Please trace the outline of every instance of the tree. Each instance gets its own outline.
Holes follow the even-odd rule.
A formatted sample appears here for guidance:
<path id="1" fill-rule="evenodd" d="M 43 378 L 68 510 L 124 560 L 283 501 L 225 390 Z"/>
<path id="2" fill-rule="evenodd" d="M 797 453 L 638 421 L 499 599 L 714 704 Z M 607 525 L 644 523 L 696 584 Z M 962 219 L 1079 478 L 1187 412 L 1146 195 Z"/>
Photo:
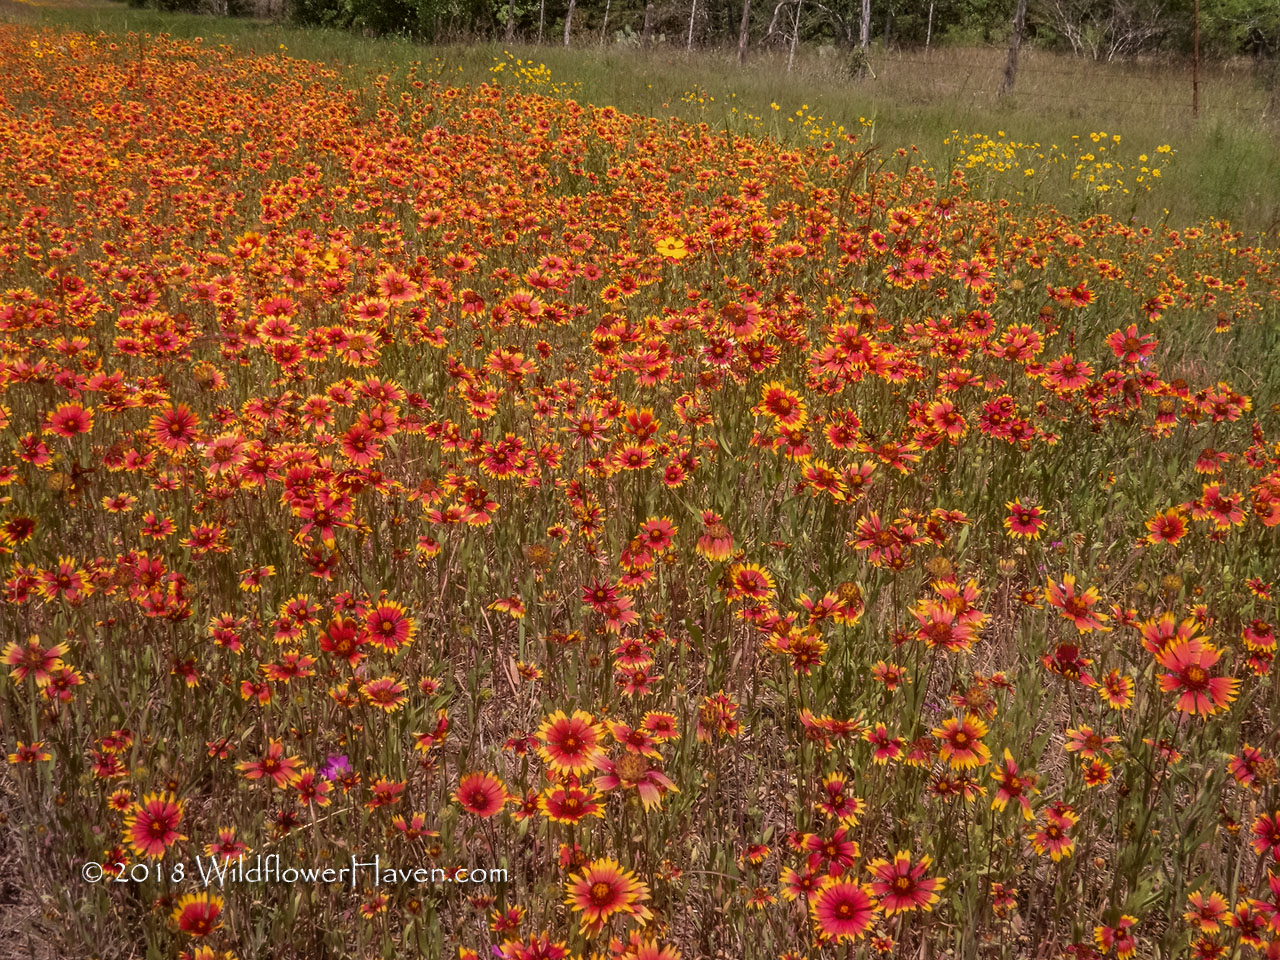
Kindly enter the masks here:
<path id="1" fill-rule="evenodd" d="M 742 14 L 739 32 L 738 51 L 738 61 L 740 65 L 744 62 L 749 38 L 749 31 L 751 0 L 743 0 L 743 5 Z"/>
<path id="2" fill-rule="evenodd" d="M 1095 60 L 1111 61 L 1128 57 L 1158 45 L 1169 32 L 1175 21 L 1184 17 L 1172 15 L 1170 0 L 1042 0 L 1037 13 L 1062 38 L 1066 41 L 1077 56 L 1087 56 Z M 1191 15 L 1188 9 L 1184 20 L 1189 24 Z"/>
<path id="3" fill-rule="evenodd" d="M 1018 0 L 1011 32 L 1008 57 L 1001 89 L 1002 94 L 1008 94 L 1014 87 L 1018 65 L 1018 56 L 1025 28 L 1028 0 Z"/>
<path id="4" fill-rule="evenodd" d="M 870 28 L 871 14 L 870 0 L 861 0 L 861 13 L 859 25 L 859 43 L 855 61 L 851 72 L 858 79 L 864 78 L 870 69 L 869 56 Z"/>
<path id="5" fill-rule="evenodd" d="M 800 31 L 801 13 L 803 0 L 797 0 L 788 62 L 787 71 L 791 72 L 793 64 Z"/>

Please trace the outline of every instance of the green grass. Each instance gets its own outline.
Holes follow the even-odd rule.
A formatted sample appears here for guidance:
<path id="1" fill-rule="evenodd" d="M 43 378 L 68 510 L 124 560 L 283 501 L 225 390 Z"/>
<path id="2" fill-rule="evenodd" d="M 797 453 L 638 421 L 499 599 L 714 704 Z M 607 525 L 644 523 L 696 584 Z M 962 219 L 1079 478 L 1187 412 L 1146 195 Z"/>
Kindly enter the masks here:
<path id="1" fill-rule="evenodd" d="M 802 49 L 790 74 L 784 52 L 755 51 L 743 69 L 730 52 L 659 47 L 647 52 L 629 46 L 589 44 L 571 47 L 487 44 L 425 47 L 399 38 L 370 39 L 349 32 L 300 28 L 281 24 L 130 9 L 122 5 L 30 4 L 0 0 L 0 17 L 45 22 L 87 31 L 165 33 L 178 37 L 200 36 L 249 52 L 275 51 L 283 44 L 291 55 L 392 74 L 419 60 L 468 84 L 493 79 L 492 66 L 506 55 L 547 66 L 553 78 L 576 99 L 648 115 L 671 116 L 790 137 L 801 124 L 786 121 L 801 106 L 828 122 L 856 130 L 861 119 L 874 122 L 874 131 L 863 131 L 886 149 L 915 145 L 932 166 L 944 171 L 956 152 L 947 141 L 953 132 L 1003 134 L 1010 140 L 1062 146 L 1096 131 L 1122 135 L 1124 149 L 1134 156 L 1168 142 L 1175 156 L 1158 189 L 1120 208 L 1145 220 L 1166 219 L 1175 224 L 1223 218 L 1250 234 L 1280 231 L 1280 115 L 1252 64 L 1240 60 L 1201 68 L 1200 116 L 1192 118 L 1190 67 L 1173 63 L 1101 64 L 1033 50 L 1024 53 L 1015 93 L 1002 99 L 997 93 L 1006 55 L 1002 49 L 942 47 L 932 51 L 876 52 L 871 61 L 874 77 L 855 82 L 844 75 L 841 54 L 830 49 Z M 1036 195 L 1074 215 L 1089 212 L 1065 177 L 1058 177 Z M 745 122 L 744 115 L 764 118 L 760 123 Z"/>

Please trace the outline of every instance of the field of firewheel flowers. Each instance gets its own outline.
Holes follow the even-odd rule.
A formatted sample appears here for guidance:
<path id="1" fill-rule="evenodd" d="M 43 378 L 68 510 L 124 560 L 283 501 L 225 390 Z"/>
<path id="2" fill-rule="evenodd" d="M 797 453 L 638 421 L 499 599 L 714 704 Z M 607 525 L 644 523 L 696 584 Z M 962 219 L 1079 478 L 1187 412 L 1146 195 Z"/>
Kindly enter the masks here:
<path id="1" fill-rule="evenodd" d="M 978 188 L 990 142 L 949 164 L 813 120 L 797 142 L 581 103 L 527 66 L 463 85 L 429 64 L 367 78 L 279 52 L 251 55 L 214 42 L 0 27 L 0 735 L 4 956 L 576 960 L 1280 956 L 1280 697 L 1275 668 L 1280 510 L 1280 256 L 1264 237 L 1130 216 L 1118 206 L 1011 201 Z M 1149 185 L 1178 150 L 1084 133 L 1088 164 L 1103 150 Z"/>

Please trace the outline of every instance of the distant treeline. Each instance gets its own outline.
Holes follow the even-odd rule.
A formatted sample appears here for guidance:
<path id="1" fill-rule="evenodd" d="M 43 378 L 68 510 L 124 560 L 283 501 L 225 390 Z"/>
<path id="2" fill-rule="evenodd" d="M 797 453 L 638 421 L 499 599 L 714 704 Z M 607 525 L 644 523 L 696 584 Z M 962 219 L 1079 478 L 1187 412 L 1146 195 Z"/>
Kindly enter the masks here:
<path id="1" fill-rule="evenodd" d="M 731 48 L 743 55 L 761 47 L 824 44 L 855 50 L 874 46 L 910 49 L 942 44 L 1004 43 L 1009 37 L 1021 5 L 1025 13 L 1024 42 L 1101 61 L 1113 61 L 1154 54 L 1190 55 L 1195 44 L 1195 0 L 1024 0 L 866 0 L 129 0 L 130 4 L 168 10 L 287 19 L 301 24 L 359 30 L 371 35 L 398 34 L 428 41 L 496 40 L 574 44 L 668 45 Z M 1271 60 L 1280 55 L 1280 0 L 1200 0 L 1198 42 L 1202 59 L 1246 55 Z"/>

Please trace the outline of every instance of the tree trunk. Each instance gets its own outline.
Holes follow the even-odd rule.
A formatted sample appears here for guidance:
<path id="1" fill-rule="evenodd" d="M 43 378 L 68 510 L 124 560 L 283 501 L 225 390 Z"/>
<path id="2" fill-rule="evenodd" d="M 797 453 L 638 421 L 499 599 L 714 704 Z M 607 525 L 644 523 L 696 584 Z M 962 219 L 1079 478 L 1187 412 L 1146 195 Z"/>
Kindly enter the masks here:
<path id="1" fill-rule="evenodd" d="M 607 43 L 607 31 L 611 2 L 611 0 L 606 0 L 606 3 L 604 12 L 601 39 L 602 44 Z"/>
<path id="2" fill-rule="evenodd" d="M 691 0 L 691 11 L 689 25 L 687 44 L 687 51 L 691 51 L 692 45 L 695 18 L 697 10 L 697 0 Z"/>
<path id="3" fill-rule="evenodd" d="M 871 15 L 870 0 L 861 0 L 861 7 L 858 25 L 858 46 L 848 61 L 847 68 L 849 76 L 856 80 L 864 80 L 870 72 L 869 44 L 870 40 L 870 21 Z M 850 42 L 852 42 L 852 17 L 847 28 Z"/>
<path id="4" fill-rule="evenodd" d="M 515 24 L 515 5 L 514 0 L 508 0 L 508 6 L 507 11 L 508 21 L 506 27 L 506 41 L 509 43 L 513 41 Z"/>
<path id="5" fill-rule="evenodd" d="M 740 27 L 738 49 L 738 61 L 740 65 L 744 62 L 749 39 L 749 19 L 751 0 L 744 0 Z"/>
<path id="6" fill-rule="evenodd" d="M 933 17 L 935 4 L 934 0 L 930 0 L 927 24 L 925 50 L 927 55 L 930 49 Z"/>
<path id="7" fill-rule="evenodd" d="M 885 30 L 884 33 L 883 50 L 887 53 L 890 39 L 890 33 L 893 16 L 891 5 L 886 12 Z"/>
<path id="8" fill-rule="evenodd" d="M 1027 7 L 1027 0 L 1018 0 L 1011 33 L 1008 57 L 1001 89 L 1001 94 L 1008 94 L 1013 90 L 1016 79 L 1018 64 L 1018 55 L 1024 32 Z"/>
<path id="9" fill-rule="evenodd" d="M 791 72 L 794 60 L 800 29 L 801 12 L 803 0 L 798 0 L 795 15 L 793 27 L 793 33 L 790 48 L 787 71 Z"/>
<path id="10" fill-rule="evenodd" d="M 642 46 L 646 49 L 650 48 L 652 27 L 652 19 L 653 3 L 651 1 L 646 3 L 642 31 Z"/>
<path id="11" fill-rule="evenodd" d="M 565 22 L 564 35 L 564 44 L 567 48 L 570 44 L 570 35 L 571 23 L 576 4 L 576 0 L 569 0 L 569 4 Z"/>

